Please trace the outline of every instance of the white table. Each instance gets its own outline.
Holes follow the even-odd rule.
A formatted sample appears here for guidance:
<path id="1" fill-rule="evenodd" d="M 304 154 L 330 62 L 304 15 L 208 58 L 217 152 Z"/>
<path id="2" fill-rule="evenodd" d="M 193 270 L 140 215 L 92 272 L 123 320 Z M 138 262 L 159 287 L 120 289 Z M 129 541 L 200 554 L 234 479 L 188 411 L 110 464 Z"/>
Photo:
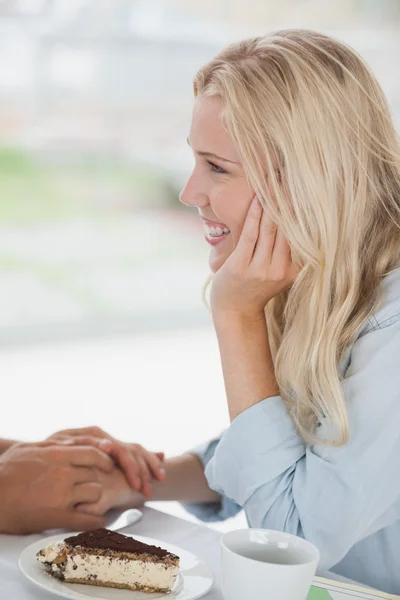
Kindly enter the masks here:
<path id="1" fill-rule="evenodd" d="M 223 600 L 220 581 L 220 538 L 222 534 L 215 530 L 144 506 L 142 510 L 144 518 L 138 523 L 122 531 L 155 538 L 181 547 L 200 557 L 214 571 L 215 581 L 213 588 L 203 599 L 208 600 Z M 23 549 L 32 543 L 43 538 L 43 534 L 24 536 L 0 535 L 0 600 L 50 600 L 56 598 L 52 594 L 44 592 L 27 581 L 20 572 L 18 564 L 19 556 Z M 355 583 L 332 573 L 327 573 L 328 578 L 350 583 Z M 57 532 L 51 531 L 48 536 L 52 535 Z"/>
<path id="2" fill-rule="evenodd" d="M 215 582 L 213 589 L 203 598 L 207 600 L 222 600 L 222 594 L 220 586 L 220 533 L 212 529 L 146 507 L 142 508 L 145 517 L 137 524 L 125 529 L 122 531 L 155 538 L 181 547 L 197 555 L 209 566 L 214 570 Z M 21 551 L 27 546 L 43 537 L 43 535 L 18 536 L 0 535 L 0 600 L 46 600 L 55 599 L 54 595 L 46 593 L 28 582 L 19 571 L 18 562 Z M 55 531 L 47 533 L 51 536 Z"/>

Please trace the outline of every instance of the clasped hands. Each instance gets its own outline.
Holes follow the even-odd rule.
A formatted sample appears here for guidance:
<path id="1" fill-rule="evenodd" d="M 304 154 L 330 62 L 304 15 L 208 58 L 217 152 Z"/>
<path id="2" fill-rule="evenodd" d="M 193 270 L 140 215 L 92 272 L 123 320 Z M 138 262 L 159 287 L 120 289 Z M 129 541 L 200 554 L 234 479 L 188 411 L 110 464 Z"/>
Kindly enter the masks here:
<path id="1" fill-rule="evenodd" d="M 0 456 L 0 471 L 2 486 L 2 497 L 0 501 L 1 521 L 1 531 L 5 533 L 28 533 L 57 528 L 67 528 L 77 530 L 91 529 L 103 526 L 105 513 L 112 508 L 123 508 L 141 504 L 144 498 L 151 498 L 153 481 L 162 481 L 165 477 L 163 466 L 164 454 L 146 451 L 141 445 L 120 442 L 96 426 L 78 429 L 70 429 L 57 432 L 42 442 L 15 444 Z"/>

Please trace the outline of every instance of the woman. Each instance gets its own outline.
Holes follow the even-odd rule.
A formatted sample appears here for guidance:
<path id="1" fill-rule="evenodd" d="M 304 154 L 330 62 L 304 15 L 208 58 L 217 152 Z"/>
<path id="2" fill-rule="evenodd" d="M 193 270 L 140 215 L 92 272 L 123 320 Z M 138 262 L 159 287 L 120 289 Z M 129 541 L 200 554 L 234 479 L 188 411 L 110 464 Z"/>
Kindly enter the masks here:
<path id="1" fill-rule="evenodd" d="M 343 44 L 315 32 L 288 30 L 231 45 L 197 73 L 194 84 L 196 98 L 188 141 L 195 155 L 195 167 L 179 199 L 184 203 L 198 208 L 211 249 L 210 265 L 214 275 L 209 299 L 219 344 L 231 424 L 221 438 L 182 457 L 165 461 L 166 481 L 154 484 L 154 499 L 174 499 L 190 503 L 190 510 L 206 520 L 227 518 L 244 508 L 250 526 L 283 530 L 313 541 L 321 552 L 320 573 L 328 569 L 388 592 L 400 593 L 400 575 L 397 567 L 400 548 L 400 159 L 399 143 L 384 95 L 370 71 L 356 53 Z"/>

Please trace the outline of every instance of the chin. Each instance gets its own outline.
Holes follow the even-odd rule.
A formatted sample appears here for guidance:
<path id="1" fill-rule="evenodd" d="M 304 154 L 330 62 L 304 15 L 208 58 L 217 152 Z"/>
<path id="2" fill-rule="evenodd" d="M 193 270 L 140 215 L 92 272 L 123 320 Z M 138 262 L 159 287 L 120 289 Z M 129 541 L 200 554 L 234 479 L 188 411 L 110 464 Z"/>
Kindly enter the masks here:
<path id="1" fill-rule="evenodd" d="M 211 272 L 214 274 L 222 267 L 226 260 L 227 260 L 228 256 L 221 257 L 221 256 L 216 257 L 211 254 L 209 260 L 209 264 Z"/>

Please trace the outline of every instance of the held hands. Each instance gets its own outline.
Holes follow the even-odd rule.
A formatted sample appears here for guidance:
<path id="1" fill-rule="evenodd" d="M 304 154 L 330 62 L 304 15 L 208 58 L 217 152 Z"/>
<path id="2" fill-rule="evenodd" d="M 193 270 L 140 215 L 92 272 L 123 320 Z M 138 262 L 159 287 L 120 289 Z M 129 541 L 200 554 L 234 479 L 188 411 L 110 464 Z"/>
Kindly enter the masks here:
<path id="1" fill-rule="evenodd" d="M 131 488 L 128 483 L 124 474 L 120 468 L 115 467 L 111 473 L 98 472 L 98 480 L 102 488 L 102 493 L 98 500 L 94 502 L 83 502 L 76 506 L 76 511 L 94 516 L 103 516 L 111 509 L 117 509 L 122 510 L 142 506 L 145 500 L 144 496 L 139 492 Z"/>
<path id="2" fill-rule="evenodd" d="M 89 427 L 87 428 L 63 430 L 54 434 L 48 438 L 49 442 L 61 444 L 67 446 L 91 446 L 100 450 L 113 458 L 124 474 L 128 483 L 133 489 L 150 498 L 152 494 L 151 484 L 152 480 L 162 481 L 165 477 L 163 466 L 164 454 L 150 452 L 138 444 L 123 443 L 117 440 L 98 427 Z"/>
<path id="3" fill-rule="evenodd" d="M 145 495 L 151 496 L 150 481 L 156 478 L 161 480 L 165 477 L 161 465 L 164 458 L 163 452 L 154 454 L 135 444 L 122 444 L 98 428 L 60 431 L 41 443 L 16 443 L 0 456 L 0 533 L 25 534 L 42 531 L 47 529 L 64 528 L 75 530 L 95 529 L 104 526 L 104 515 L 109 509 L 138 506 L 143 503 Z M 138 491 L 130 486 L 126 477 L 127 472 L 134 481 Z"/>
<path id="4" fill-rule="evenodd" d="M 103 526 L 103 516 L 88 516 L 77 511 L 76 506 L 82 503 L 96 503 L 102 498 L 103 490 L 100 480 L 100 474 L 110 475 L 115 468 L 110 457 L 94 447 L 66 447 L 43 442 L 34 444 L 16 444 L 0 456 L 1 495 L 0 500 L 0 531 L 4 533 L 13 533 L 26 534 L 54 528 L 68 528 L 73 530 L 94 529 Z"/>
<path id="5" fill-rule="evenodd" d="M 271 220 L 256 197 L 251 203 L 237 247 L 216 274 L 213 280 L 210 299 L 212 312 L 215 319 L 224 315 L 230 317 L 237 316 L 246 320 L 255 321 L 264 318 L 264 310 L 269 300 L 283 291 L 293 283 L 299 271 L 292 262 L 290 247 L 282 232 Z"/>

